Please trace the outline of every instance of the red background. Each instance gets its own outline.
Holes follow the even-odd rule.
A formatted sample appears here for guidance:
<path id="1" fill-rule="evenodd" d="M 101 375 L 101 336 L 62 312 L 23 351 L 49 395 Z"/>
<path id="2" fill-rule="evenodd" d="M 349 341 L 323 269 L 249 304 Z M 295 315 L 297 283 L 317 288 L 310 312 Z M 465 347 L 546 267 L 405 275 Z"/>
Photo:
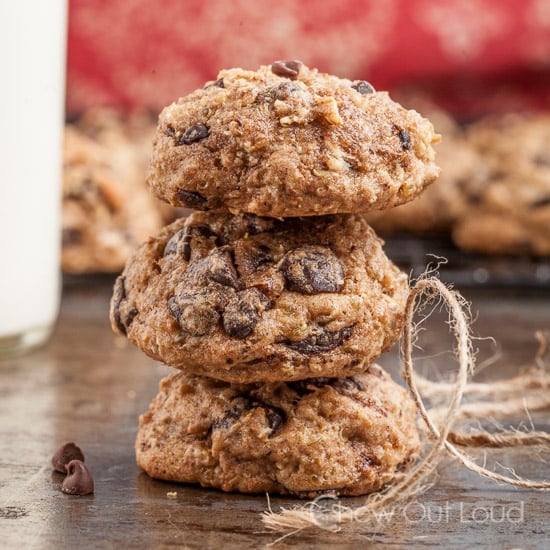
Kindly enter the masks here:
<path id="1" fill-rule="evenodd" d="M 215 79 L 218 69 L 237 66 L 252 69 L 277 59 L 298 59 L 323 71 L 354 79 L 367 79 L 378 89 L 386 89 L 405 98 L 417 91 L 428 94 L 444 107 L 465 118 L 478 116 L 486 112 L 525 108 L 548 108 L 550 104 L 550 1 L 542 0 L 326 0 L 70 0 L 68 48 L 67 106 L 69 116 L 77 114 L 89 105 L 106 104 L 127 108 L 144 107 L 156 111 L 209 80 Z"/>

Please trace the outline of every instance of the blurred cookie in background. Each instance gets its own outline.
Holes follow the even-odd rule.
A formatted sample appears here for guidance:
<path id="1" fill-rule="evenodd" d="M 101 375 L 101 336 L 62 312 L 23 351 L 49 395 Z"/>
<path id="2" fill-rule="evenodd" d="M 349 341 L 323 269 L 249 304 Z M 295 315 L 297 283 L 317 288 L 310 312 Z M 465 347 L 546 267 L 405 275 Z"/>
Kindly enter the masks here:
<path id="1" fill-rule="evenodd" d="M 112 110 L 95 108 L 85 113 L 77 121 L 66 124 L 64 148 L 62 222 L 62 268 L 65 273 L 119 272 L 131 251 L 151 234 L 157 231 L 167 221 L 175 216 L 174 210 L 151 197 L 145 186 L 145 169 L 148 159 L 154 126 L 152 118 L 139 115 L 126 117 Z"/>

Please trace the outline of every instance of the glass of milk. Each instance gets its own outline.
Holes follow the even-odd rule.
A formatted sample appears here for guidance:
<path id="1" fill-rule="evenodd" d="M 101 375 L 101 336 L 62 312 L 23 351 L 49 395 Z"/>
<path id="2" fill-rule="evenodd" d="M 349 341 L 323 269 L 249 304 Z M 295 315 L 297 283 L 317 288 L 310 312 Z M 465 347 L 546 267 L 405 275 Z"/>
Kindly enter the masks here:
<path id="1" fill-rule="evenodd" d="M 0 357 L 28 349 L 46 341 L 51 333 L 58 314 L 61 284 L 60 265 L 60 226 L 62 151 L 64 104 L 67 0 L 0 0 L 0 329 Z"/>

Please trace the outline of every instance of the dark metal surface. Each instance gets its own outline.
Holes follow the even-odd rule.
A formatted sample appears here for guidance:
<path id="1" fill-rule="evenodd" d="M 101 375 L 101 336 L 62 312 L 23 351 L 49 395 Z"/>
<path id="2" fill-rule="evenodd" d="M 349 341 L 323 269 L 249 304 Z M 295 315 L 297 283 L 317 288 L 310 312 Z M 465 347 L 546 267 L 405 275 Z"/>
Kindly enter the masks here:
<path id="1" fill-rule="evenodd" d="M 65 287 L 62 309 L 56 332 L 48 346 L 25 356 L 0 362 L 0 547 L 5 548 L 236 548 L 240 550 L 262 547 L 278 538 L 262 528 L 261 513 L 268 508 L 265 495 L 239 495 L 151 480 L 135 466 L 133 446 L 139 416 L 157 391 L 158 380 L 170 370 L 150 360 L 123 339 L 113 336 L 106 317 L 113 278 L 75 280 Z M 517 490 L 483 479 L 448 460 L 440 467 L 438 484 L 373 532 L 364 531 L 359 521 L 339 534 L 320 530 L 295 535 L 279 543 L 275 548 L 356 548 L 371 545 L 381 548 L 437 547 L 454 548 L 547 548 L 549 538 L 550 494 L 532 491 Z M 473 331 L 480 336 L 494 336 L 500 344 L 501 359 L 481 374 L 486 380 L 512 373 L 532 360 L 536 349 L 535 330 L 550 327 L 550 293 L 529 294 L 493 292 L 472 288 L 466 292 L 477 318 Z M 95 495 L 80 497 L 60 493 L 62 475 L 52 472 L 50 460 L 58 444 L 71 439 L 80 444 L 95 481 Z M 424 371 L 441 373 L 453 366 L 450 354 L 445 351 L 453 347 L 443 317 L 436 313 L 426 323 L 420 338 L 419 366 Z M 550 478 L 548 455 L 526 450 L 509 449 L 488 457 L 488 467 L 497 461 L 528 477 Z M 398 370 L 398 353 L 395 349 L 380 361 L 395 374 Z M 541 430 L 550 428 L 547 416 L 534 414 L 533 421 Z M 272 508 L 294 505 L 293 499 L 272 498 Z M 480 359 L 494 351 L 494 345 L 483 341 Z M 343 504 L 356 507 L 363 499 L 345 499 Z"/>

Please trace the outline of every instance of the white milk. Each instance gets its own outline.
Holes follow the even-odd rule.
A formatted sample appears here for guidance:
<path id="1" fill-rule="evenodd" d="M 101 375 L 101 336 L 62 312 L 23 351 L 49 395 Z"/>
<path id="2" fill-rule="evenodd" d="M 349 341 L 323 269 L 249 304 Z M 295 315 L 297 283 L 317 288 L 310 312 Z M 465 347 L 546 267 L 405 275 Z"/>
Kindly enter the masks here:
<path id="1" fill-rule="evenodd" d="M 60 290 L 60 247 L 61 153 L 64 112 L 65 58 L 66 40 L 66 0 L 0 0 L 0 355 L 43 342 L 50 333 L 58 313 Z"/>

